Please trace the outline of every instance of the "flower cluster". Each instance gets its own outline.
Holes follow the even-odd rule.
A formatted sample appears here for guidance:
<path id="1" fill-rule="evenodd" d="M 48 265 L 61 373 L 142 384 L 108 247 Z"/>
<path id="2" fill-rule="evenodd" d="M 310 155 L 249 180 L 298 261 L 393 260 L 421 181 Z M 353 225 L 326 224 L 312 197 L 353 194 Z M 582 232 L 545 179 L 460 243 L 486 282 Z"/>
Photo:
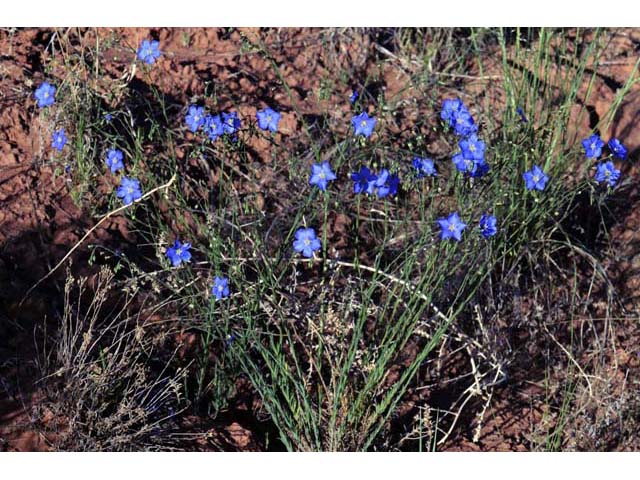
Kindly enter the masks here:
<path id="1" fill-rule="evenodd" d="M 380 199 L 390 195 L 392 196 L 396 195 L 400 181 L 398 175 L 392 174 L 386 169 L 382 169 L 378 175 L 374 174 L 367 166 L 362 166 L 359 171 L 351 174 L 351 178 L 354 183 L 354 193 L 365 193 L 371 195 L 377 195 Z"/>
<path id="2" fill-rule="evenodd" d="M 480 177 L 488 173 L 490 168 L 485 159 L 485 143 L 476 136 L 478 129 L 470 112 L 459 98 L 453 99 L 445 99 L 442 106 L 440 117 L 461 139 L 458 144 L 460 152 L 454 155 L 452 160 L 457 170 L 472 177 Z"/>
<path id="3" fill-rule="evenodd" d="M 207 136 L 212 142 L 216 140 L 223 135 L 233 135 L 237 133 L 241 126 L 241 122 L 238 116 L 237 112 L 223 112 L 219 114 L 213 115 L 205 113 L 204 107 L 200 107 L 195 105 L 191 105 L 185 118 L 185 122 L 190 131 L 195 133 L 201 128 Z"/>
<path id="4" fill-rule="evenodd" d="M 614 187 L 619 179 L 621 173 L 619 169 L 616 169 L 614 163 L 610 160 L 597 164 L 594 179 L 600 183 L 605 182 L 610 187 Z M 581 141 L 584 149 L 587 159 L 598 159 L 602 154 L 605 143 L 596 133 Z M 625 160 L 627 155 L 627 149 L 618 138 L 611 138 L 607 143 L 610 153 L 609 158 L 616 157 L 621 160 Z"/>

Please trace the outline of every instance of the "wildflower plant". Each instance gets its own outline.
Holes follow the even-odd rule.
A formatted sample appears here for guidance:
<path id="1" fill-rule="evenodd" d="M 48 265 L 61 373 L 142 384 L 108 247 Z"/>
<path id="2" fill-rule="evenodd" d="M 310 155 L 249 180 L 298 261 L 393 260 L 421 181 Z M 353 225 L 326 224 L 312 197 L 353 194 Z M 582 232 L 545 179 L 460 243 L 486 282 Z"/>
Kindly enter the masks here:
<path id="1" fill-rule="evenodd" d="M 547 55 L 533 55 L 507 42 L 503 29 L 491 31 L 503 51 L 501 96 L 510 107 L 498 110 L 488 103 L 491 96 L 454 98 L 431 82 L 432 74 L 412 75 L 407 91 L 434 91 L 433 96 L 418 97 L 417 123 L 401 133 L 412 138 L 399 140 L 391 120 L 395 111 L 413 103 L 381 93 L 375 108 L 381 121 L 363 112 L 350 118 L 334 117 L 321 132 L 296 110 L 298 101 L 286 87 L 300 130 L 294 143 L 275 135 L 268 139 L 268 160 L 258 163 L 252 150 L 226 141 L 237 137 L 242 126 L 237 112 L 210 112 L 198 105 L 169 105 L 166 97 L 152 89 L 150 98 L 159 105 L 149 128 L 125 121 L 126 138 L 114 138 L 113 127 L 102 124 L 103 145 L 127 145 L 128 170 L 143 173 L 150 189 L 177 173 L 178 181 L 163 195 L 150 195 L 135 217 L 127 218 L 145 243 L 158 245 L 180 232 L 192 238 L 202 259 L 192 268 L 173 268 L 191 260 L 190 245 L 176 239 L 159 262 L 162 266 L 152 279 L 162 301 L 175 306 L 180 328 L 196 331 L 202 341 L 195 376 L 185 383 L 189 399 L 216 412 L 239 371 L 249 380 L 278 434 L 279 445 L 289 450 L 363 450 L 392 448 L 384 438 L 406 392 L 418 385 L 415 379 L 428 377 L 443 340 L 461 323 L 480 339 L 487 333 L 471 326 L 495 313 L 492 299 L 498 284 L 516 284 L 522 271 L 533 271 L 539 258 L 546 258 L 551 240 L 566 234 L 562 228 L 579 191 L 593 187 L 592 173 L 567 186 L 563 175 L 574 170 L 580 146 L 567 140 L 567 128 L 578 87 L 562 75 L 525 75 L 513 65 L 530 65 L 535 72 L 545 71 Z M 599 43 L 592 41 L 565 68 L 582 76 L 589 76 Z M 138 179 L 122 176 L 116 194 L 126 206 L 143 197 Z M 501 378 L 484 357 L 464 379 L 479 377 L 481 388 Z M 267 107 L 255 115 L 259 130 L 278 132 L 280 115 Z M 611 161 L 598 165 L 594 180 L 614 186 L 620 177 Z M 535 32 L 535 41 L 551 51 L 556 37 L 543 28 Z M 357 98 L 346 98 L 343 87 L 337 92 L 343 103 L 335 109 L 360 111 Z M 482 62 L 475 43 L 468 42 L 472 56 L 460 66 Z M 151 49 L 138 53 L 141 60 L 151 64 L 160 56 Z M 514 114 L 516 105 L 531 106 L 528 120 Z M 246 38 L 247 45 L 269 60 L 265 47 Z M 227 301 L 230 281 L 243 287 L 234 292 L 233 308 Z M 612 139 L 608 149 L 619 158 L 626 155 Z M 105 169 L 101 151 L 94 154 L 95 165 Z M 76 122 L 74 142 L 85 138 Z M 468 75 L 453 61 L 452 74 Z M 279 64 L 271 62 L 276 78 L 282 79 Z M 545 194 L 523 195 L 523 186 Z M 431 158 L 411 157 L 413 152 L 428 152 Z M 91 152 L 90 147 L 77 143 L 77 152 Z M 206 103 L 218 105 L 217 91 Z M 541 88 L 540 78 L 549 78 L 549 87 Z M 360 78 L 348 80 L 353 85 L 369 82 Z M 261 133 L 247 127 L 246 137 Z M 450 144 L 448 152 L 435 147 Z M 404 182 L 409 177 L 428 180 Z"/>

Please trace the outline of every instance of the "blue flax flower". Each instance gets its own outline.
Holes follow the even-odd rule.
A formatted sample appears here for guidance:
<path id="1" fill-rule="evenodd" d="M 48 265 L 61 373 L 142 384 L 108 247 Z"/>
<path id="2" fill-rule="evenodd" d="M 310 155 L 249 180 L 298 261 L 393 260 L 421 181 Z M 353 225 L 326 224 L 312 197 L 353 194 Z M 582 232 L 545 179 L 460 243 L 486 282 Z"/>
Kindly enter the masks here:
<path id="1" fill-rule="evenodd" d="M 586 158 L 598 158 L 601 154 L 604 143 L 598 135 L 595 134 L 585 139 L 581 142 L 585 150 Z"/>
<path id="2" fill-rule="evenodd" d="M 325 191 L 327 187 L 329 181 L 333 181 L 337 178 L 335 174 L 331 169 L 330 165 L 328 161 L 325 161 L 320 164 L 313 164 L 311 168 L 311 176 L 309 182 L 312 185 L 316 185 L 320 190 Z"/>
<path id="3" fill-rule="evenodd" d="M 517 107 L 516 111 L 517 113 L 520 117 L 523 123 L 528 123 L 528 120 L 522 108 L 521 107 Z"/>
<path id="4" fill-rule="evenodd" d="M 376 117 L 370 117 L 365 111 L 359 115 L 352 117 L 352 123 L 354 130 L 355 135 L 361 135 L 367 138 L 371 136 L 377 121 Z"/>
<path id="5" fill-rule="evenodd" d="M 215 141 L 219 137 L 224 134 L 224 129 L 222 121 L 220 115 L 208 115 L 204 118 L 203 129 L 211 141 Z"/>
<path id="6" fill-rule="evenodd" d="M 458 153 L 452 157 L 452 160 L 457 169 L 458 170 L 463 173 L 471 174 L 475 173 L 478 167 L 478 162 L 470 158 L 465 158 L 464 153 Z"/>
<path id="7" fill-rule="evenodd" d="M 462 222 L 458 214 L 454 212 L 452 213 L 446 218 L 439 219 L 438 222 L 441 228 L 441 239 L 445 240 L 453 238 L 457 241 L 461 240 L 462 231 L 466 228 L 466 224 Z"/>
<path id="8" fill-rule="evenodd" d="M 470 113 L 461 100 L 457 99 L 447 99 L 443 101 L 443 105 L 440 116 L 454 131 L 458 136 L 465 137 L 477 132 L 477 127 Z"/>
<path id="9" fill-rule="evenodd" d="M 608 146 L 612 153 L 617 157 L 623 160 L 626 159 L 627 153 L 627 149 L 617 138 L 613 138 L 608 141 Z"/>
<path id="10" fill-rule="evenodd" d="M 416 171 L 417 177 L 420 178 L 427 176 L 437 176 L 437 173 L 433 159 L 426 158 L 414 157 L 412 161 L 413 166 Z"/>
<path id="11" fill-rule="evenodd" d="M 182 243 L 177 239 L 176 239 L 173 246 L 168 248 L 166 252 L 166 255 L 169 259 L 174 267 L 179 265 L 183 262 L 189 262 L 191 258 L 191 254 L 188 250 L 192 247 L 190 243 Z"/>
<path id="12" fill-rule="evenodd" d="M 61 152 L 67 141 L 64 128 L 62 128 L 52 134 L 52 142 L 51 146 Z"/>
<path id="13" fill-rule="evenodd" d="M 108 113 L 104 114 L 104 119 L 106 123 L 111 123 L 113 119 L 113 115 L 111 113 Z"/>
<path id="14" fill-rule="evenodd" d="M 152 41 L 146 39 L 142 41 L 137 53 L 138 58 L 148 64 L 152 64 L 155 63 L 156 59 L 160 57 L 161 53 L 159 49 L 159 41 L 152 40 Z"/>
<path id="15" fill-rule="evenodd" d="M 353 104 L 356 102 L 359 96 L 359 91 L 354 89 L 350 97 L 350 103 Z"/>
<path id="16" fill-rule="evenodd" d="M 373 187 L 375 192 L 379 198 L 383 198 L 389 195 L 394 196 L 397 192 L 399 184 L 399 177 L 394 174 L 390 174 L 388 170 L 383 169 L 377 177 L 373 183 Z"/>
<path id="17" fill-rule="evenodd" d="M 43 108 L 52 105 L 55 101 L 55 97 L 56 87 L 52 86 L 47 82 L 43 82 L 35 91 L 34 95 L 37 101 L 38 107 Z"/>
<path id="18" fill-rule="evenodd" d="M 257 111 L 256 116 L 258 123 L 259 128 L 263 130 L 269 130 L 272 132 L 277 132 L 279 122 L 281 118 L 281 114 L 278 112 L 268 107 L 258 112 Z"/>
<path id="19" fill-rule="evenodd" d="M 470 159 L 476 161 L 480 161 L 484 160 L 485 144 L 483 141 L 479 140 L 475 134 L 472 134 L 467 137 L 459 142 L 459 147 L 461 148 L 464 158 Z"/>
<path id="20" fill-rule="evenodd" d="M 121 169 L 124 169 L 123 158 L 123 154 L 119 149 L 112 148 L 107 152 L 106 163 L 110 169 L 111 173 L 114 173 Z"/>
<path id="21" fill-rule="evenodd" d="M 531 170 L 524 173 L 523 177 L 525 181 L 526 187 L 529 191 L 535 189 L 540 191 L 544 190 L 545 186 L 549 179 L 548 175 L 544 173 L 544 172 L 540 167 L 536 165 Z"/>
<path id="22" fill-rule="evenodd" d="M 188 113 L 185 118 L 185 122 L 191 131 L 195 133 L 205 123 L 204 108 L 193 105 L 189 107 Z"/>
<path id="23" fill-rule="evenodd" d="M 497 234 L 497 221 L 496 217 L 491 215 L 483 214 L 480 219 L 479 226 L 481 233 L 485 238 L 489 238 Z"/>
<path id="24" fill-rule="evenodd" d="M 484 159 L 480 161 L 476 161 L 476 166 L 475 171 L 473 171 L 470 175 L 471 177 L 478 178 L 483 176 L 489 172 L 490 170 L 490 166 Z"/>
<path id="25" fill-rule="evenodd" d="M 607 162 L 599 164 L 595 175 L 595 180 L 599 182 L 607 182 L 610 187 L 614 187 L 618 180 L 620 176 L 620 170 L 616 169 L 612 161 L 607 161 Z"/>
<path id="26" fill-rule="evenodd" d="M 240 120 L 238 116 L 237 112 L 226 113 L 224 111 L 222 114 L 222 121 L 224 133 L 230 135 L 236 133 L 239 128 L 240 128 L 241 124 Z"/>
<path id="27" fill-rule="evenodd" d="M 218 300 L 229 296 L 230 293 L 228 285 L 228 279 L 224 277 L 220 277 L 216 276 L 214 279 L 214 283 L 211 292 L 216 298 Z M 233 338 L 233 334 L 227 342 L 227 346 L 232 342 L 234 337 Z"/>
<path id="28" fill-rule="evenodd" d="M 354 193 L 373 193 L 373 183 L 376 179 L 376 177 L 366 166 L 362 166 L 359 172 L 355 172 L 351 174 L 351 178 L 354 182 Z"/>
<path id="29" fill-rule="evenodd" d="M 129 205 L 142 197 L 142 194 L 140 186 L 139 181 L 135 179 L 131 179 L 127 177 L 123 177 L 121 180 L 120 185 L 117 191 L 117 197 L 122 198 L 125 205 Z"/>
<path id="30" fill-rule="evenodd" d="M 296 252 L 301 252 L 304 257 L 310 258 L 313 256 L 313 252 L 321 248 L 320 240 L 316 236 L 316 234 L 313 228 L 301 228 L 296 231 L 293 246 Z"/>

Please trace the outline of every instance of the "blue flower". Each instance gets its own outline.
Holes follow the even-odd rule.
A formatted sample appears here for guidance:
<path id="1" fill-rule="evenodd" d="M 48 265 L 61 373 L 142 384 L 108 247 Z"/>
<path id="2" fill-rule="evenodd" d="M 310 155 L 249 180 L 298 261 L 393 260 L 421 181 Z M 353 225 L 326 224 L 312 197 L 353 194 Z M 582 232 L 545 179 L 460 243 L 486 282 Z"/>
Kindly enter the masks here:
<path id="1" fill-rule="evenodd" d="M 540 191 L 544 190 L 545 186 L 549 179 L 548 175 L 544 173 L 544 172 L 540 167 L 536 165 L 531 170 L 524 173 L 523 177 L 525 181 L 526 187 L 529 190 L 535 189 Z"/>
<path id="2" fill-rule="evenodd" d="M 189 262 L 191 258 L 191 254 L 188 250 L 192 247 L 190 243 L 182 243 L 177 239 L 176 239 L 173 246 L 168 248 L 165 255 L 169 258 L 171 262 L 174 267 L 179 265 L 183 262 Z"/>
<path id="3" fill-rule="evenodd" d="M 160 57 L 161 53 L 159 49 L 159 41 L 150 41 L 146 39 L 142 41 L 137 53 L 138 58 L 148 64 L 152 64 L 155 63 L 156 59 Z"/>
<path id="4" fill-rule="evenodd" d="M 351 174 L 351 178 L 354 182 L 354 192 L 356 194 L 365 192 L 371 194 L 373 193 L 374 185 L 372 184 L 376 181 L 376 177 L 366 166 L 362 166 L 359 172 L 355 172 Z"/>
<path id="5" fill-rule="evenodd" d="M 437 176 L 437 172 L 435 166 L 434 161 L 428 158 L 414 157 L 412 163 L 415 170 L 418 178 L 422 178 L 426 176 Z"/>
<path id="6" fill-rule="evenodd" d="M 223 277 L 217 277 L 213 279 L 213 286 L 211 289 L 211 293 L 216 296 L 216 301 L 221 299 L 229 296 L 229 280 Z M 233 340 L 233 334 L 230 339 L 226 342 L 228 346 Z"/>
<path id="7" fill-rule="evenodd" d="M 107 152 L 106 163 L 110 169 L 111 173 L 114 173 L 121 169 L 124 169 L 123 158 L 123 154 L 119 149 L 112 148 Z"/>
<path id="8" fill-rule="evenodd" d="M 597 134 L 595 134 L 582 141 L 582 144 L 585 150 L 586 158 L 598 158 L 601 154 L 604 143 Z"/>
<path id="9" fill-rule="evenodd" d="M 437 176 L 437 172 L 434 161 L 429 158 L 414 157 L 412 161 L 412 165 L 416 171 L 417 177 L 420 178 L 427 176 Z"/>
<path id="10" fill-rule="evenodd" d="M 452 160 L 457 169 L 461 172 L 469 174 L 474 174 L 478 167 L 478 162 L 471 158 L 465 158 L 464 153 L 458 153 L 452 157 Z"/>
<path id="11" fill-rule="evenodd" d="M 475 134 L 472 134 L 458 143 L 462 151 L 464 158 L 469 159 L 476 161 L 484 160 L 485 144 L 483 141 L 479 140 Z"/>
<path id="12" fill-rule="evenodd" d="M 335 174 L 331 169 L 330 165 L 328 161 L 325 161 L 320 164 L 313 164 L 311 168 L 311 175 L 309 183 L 312 185 L 316 185 L 320 190 L 325 191 L 327 187 L 329 181 L 333 181 L 337 178 Z"/>
<path id="13" fill-rule="evenodd" d="M 355 103 L 359 96 L 359 91 L 354 89 L 350 97 L 350 103 L 353 104 Z"/>
<path id="14" fill-rule="evenodd" d="M 313 228 L 301 228 L 296 231 L 293 246 L 296 252 L 301 252 L 303 256 L 310 258 L 313 256 L 313 252 L 321 248 L 320 240 L 316 236 L 316 234 Z"/>
<path id="15" fill-rule="evenodd" d="M 43 108 L 52 105 L 55 101 L 55 97 L 56 87 L 52 86 L 47 82 L 43 82 L 35 91 L 34 95 L 37 101 L 38 107 Z"/>
<path id="16" fill-rule="evenodd" d="M 122 177 L 119 187 L 117 191 L 117 196 L 123 199 L 124 204 L 128 205 L 141 198 L 142 194 L 140 187 L 139 181 L 135 179 L 131 179 L 127 177 Z"/>
<path id="17" fill-rule="evenodd" d="M 614 187 L 618 180 L 620 176 L 620 170 L 616 169 L 612 161 L 608 161 L 604 163 L 601 163 L 597 166 L 597 170 L 595 176 L 595 180 L 599 182 L 607 182 L 610 187 Z"/>
<path id="18" fill-rule="evenodd" d="M 466 109 L 460 99 L 456 98 L 454 99 L 445 99 L 443 102 L 442 109 L 440 115 L 442 120 L 452 126 L 455 118 L 461 111 Z"/>
<path id="19" fill-rule="evenodd" d="M 224 277 L 220 277 L 216 276 L 214 279 L 214 283 L 211 292 L 216 298 L 218 300 L 229 296 L 230 293 L 228 285 L 228 279 Z M 227 346 L 233 341 L 234 337 L 232 334 L 231 336 L 227 341 Z"/>
<path id="20" fill-rule="evenodd" d="M 627 149 L 617 138 L 613 138 L 608 141 L 608 146 L 612 153 L 617 157 L 623 160 L 626 159 L 627 153 Z"/>
<path id="21" fill-rule="evenodd" d="M 208 115 L 204 118 L 203 129 L 211 141 L 215 141 L 219 137 L 224 134 L 224 129 L 222 121 L 220 115 Z"/>
<path id="22" fill-rule="evenodd" d="M 396 174 L 391 175 L 387 169 L 383 169 L 377 177 L 373 183 L 374 188 L 375 192 L 379 198 L 383 198 L 389 195 L 393 196 L 397 193 L 397 189 L 399 185 L 399 178 Z"/>
<path id="23" fill-rule="evenodd" d="M 205 122 L 204 112 L 204 108 L 193 105 L 189 107 L 188 113 L 185 117 L 185 122 L 191 131 L 195 133 Z"/>
<path id="24" fill-rule="evenodd" d="M 483 214 L 480 219 L 479 226 L 481 233 L 485 238 L 489 238 L 497 234 L 497 222 L 496 217 L 491 215 Z"/>
<path id="25" fill-rule="evenodd" d="M 376 124 L 377 119 L 369 116 L 365 111 L 359 115 L 352 117 L 352 123 L 354 130 L 356 136 L 361 135 L 367 138 L 370 137 Z"/>
<path id="26" fill-rule="evenodd" d="M 62 128 L 57 131 L 54 132 L 52 136 L 52 142 L 51 146 L 59 151 L 62 151 L 65 144 L 66 144 L 67 140 L 64 128 Z"/>
<path id="27" fill-rule="evenodd" d="M 104 115 L 104 119 L 107 123 L 111 123 L 112 119 L 113 119 L 113 115 L 111 113 L 107 113 Z"/>
<path id="28" fill-rule="evenodd" d="M 516 111 L 517 113 L 520 117 L 523 123 L 528 123 L 528 120 L 522 108 L 521 107 L 517 107 Z"/>
<path id="29" fill-rule="evenodd" d="M 440 116 L 454 131 L 459 136 L 465 137 L 477 132 L 477 127 L 470 113 L 461 101 L 457 99 L 448 99 L 444 100 Z"/>
<path id="30" fill-rule="evenodd" d="M 461 240 L 462 231 L 466 228 L 466 224 L 461 221 L 457 213 L 452 213 L 446 218 L 439 219 L 438 222 L 441 228 L 441 239 L 445 240 L 453 238 L 457 241 Z"/>
<path id="31" fill-rule="evenodd" d="M 478 178 L 483 176 L 489 172 L 490 171 L 490 167 L 488 163 L 487 164 L 485 160 L 480 160 L 482 161 L 476 161 L 476 166 L 475 171 L 473 171 L 470 175 L 471 177 Z"/>
<path id="32" fill-rule="evenodd" d="M 237 112 L 226 113 L 222 112 L 222 121 L 224 133 L 229 135 L 233 134 L 240 128 L 241 124 L 240 120 L 238 116 Z"/>
<path id="33" fill-rule="evenodd" d="M 281 114 L 278 112 L 268 107 L 256 113 L 259 128 L 263 130 L 269 130 L 272 132 L 277 132 L 278 128 L 278 124 L 281 118 Z"/>

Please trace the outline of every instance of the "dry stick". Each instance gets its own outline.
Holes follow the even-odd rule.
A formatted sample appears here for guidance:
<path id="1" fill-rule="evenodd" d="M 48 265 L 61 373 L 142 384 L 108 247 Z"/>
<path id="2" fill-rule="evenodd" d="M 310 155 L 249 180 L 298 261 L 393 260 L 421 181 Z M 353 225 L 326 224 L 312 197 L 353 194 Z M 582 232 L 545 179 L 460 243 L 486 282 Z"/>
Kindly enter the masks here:
<path id="1" fill-rule="evenodd" d="M 86 233 L 52 269 L 34 285 L 30 288 L 20 302 L 19 307 L 21 307 L 24 302 L 35 288 L 52 275 L 70 256 L 103 222 L 112 216 L 126 209 L 131 205 L 141 202 L 158 191 L 166 189 L 172 185 L 176 178 L 176 174 L 174 174 L 168 182 L 149 191 L 130 204 L 124 205 L 116 209 L 109 212 L 105 215 L 90 229 Z"/>

